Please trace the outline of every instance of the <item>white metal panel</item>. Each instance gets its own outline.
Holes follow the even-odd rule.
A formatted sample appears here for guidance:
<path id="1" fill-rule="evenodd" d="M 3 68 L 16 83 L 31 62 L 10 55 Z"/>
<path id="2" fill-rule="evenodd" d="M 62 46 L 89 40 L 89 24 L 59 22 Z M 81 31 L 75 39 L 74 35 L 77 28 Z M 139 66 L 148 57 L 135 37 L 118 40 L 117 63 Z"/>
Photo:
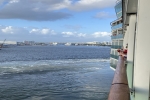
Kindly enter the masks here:
<path id="1" fill-rule="evenodd" d="M 135 61 L 134 66 L 135 64 L 134 77 L 135 75 L 134 79 L 135 95 L 135 100 L 149 100 L 149 87 L 150 63 L 150 52 L 149 54 L 150 48 L 150 44 L 149 46 L 150 40 L 150 13 L 146 12 L 150 9 L 150 0 L 138 0 L 138 4 L 137 21 L 137 27 L 136 40 L 135 57 Z"/>
<path id="2" fill-rule="evenodd" d="M 125 33 L 124 38 L 123 47 L 125 47 L 128 42 L 128 33 L 129 29 L 128 31 L 129 26 L 127 26 L 127 31 Z"/>
<path id="3" fill-rule="evenodd" d="M 131 15 L 130 17 L 130 21 L 128 31 L 129 29 L 128 35 L 129 33 L 128 37 L 129 35 L 128 40 L 128 47 L 127 60 L 128 64 L 127 62 L 127 73 L 129 86 L 132 90 L 133 86 L 133 64 L 134 60 L 133 62 L 134 58 L 133 60 L 134 53 L 134 49 L 135 39 L 134 40 L 135 36 L 135 31 L 136 19 L 136 15 Z"/>

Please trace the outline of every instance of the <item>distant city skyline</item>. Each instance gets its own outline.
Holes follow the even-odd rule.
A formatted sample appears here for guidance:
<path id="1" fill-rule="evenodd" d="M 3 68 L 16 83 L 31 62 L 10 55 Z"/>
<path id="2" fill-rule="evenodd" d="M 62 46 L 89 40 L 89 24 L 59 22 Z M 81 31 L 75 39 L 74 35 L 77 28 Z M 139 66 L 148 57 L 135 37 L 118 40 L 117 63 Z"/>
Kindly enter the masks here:
<path id="1" fill-rule="evenodd" d="M 0 41 L 0 44 L 4 46 L 8 46 L 6 47 L 14 45 L 12 46 L 34 46 L 39 45 L 37 46 L 43 45 L 41 46 L 46 45 L 46 46 L 49 45 L 55 45 L 53 46 L 58 45 L 62 45 L 71 46 L 69 45 L 76 46 L 92 46 L 90 45 L 95 46 L 102 46 L 109 45 L 109 47 L 112 43 L 108 41 L 98 42 L 99 41 L 87 42 L 43 42 L 29 41 L 18 42 L 16 41 Z"/>
<path id="2" fill-rule="evenodd" d="M 106 41 L 111 41 L 111 39 L 110 35 L 111 31 L 110 22 L 117 18 L 115 18 L 115 16 L 114 5 L 116 0 L 0 0 L 0 39 L 1 41 L 5 39 L 9 41 L 16 41 L 21 42 L 25 40 L 29 41 L 46 42 L 88 42 L 97 41 L 101 42 Z"/>

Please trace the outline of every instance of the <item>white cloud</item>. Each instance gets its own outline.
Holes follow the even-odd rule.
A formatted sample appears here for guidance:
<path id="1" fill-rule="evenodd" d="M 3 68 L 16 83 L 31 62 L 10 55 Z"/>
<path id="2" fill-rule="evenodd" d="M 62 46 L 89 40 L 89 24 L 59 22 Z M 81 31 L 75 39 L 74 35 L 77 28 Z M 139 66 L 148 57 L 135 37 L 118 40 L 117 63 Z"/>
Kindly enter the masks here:
<path id="1" fill-rule="evenodd" d="M 9 3 L 17 3 L 21 0 L 10 0 Z"/>
<path id="2" fill-rule="evenodd" d="M 18 34 L 22 32 L 22 31 L 26 31 L 24 32 L 28 31 L 24 28 L 19 27 L 7 26 L 0 26 L 0 32 L 4 34 Z"/>
<path id="3" fill-rule="evenodd" d="M 110 36 L 110 33 L 106 32 L 96 32 L 91 35 L 96 38 L 102 37 L 109 36 Z"/>
<path id="4" fill-rule="evenodd" d="M 42 34 L 46 34 L 50 33 L 50 29 L 42 29 L 41 32 Z"/>
<path id="5" fill-rule="evenodd" d="M 86 34 L 74 32 L 62 32 L 61 35 L 62 33 L 63 37 L 86 37 Z"/>
<path id="6" fill-rule="evenodd" d="M 86 34 L 80 33 L 76 35 L 79 37 L 86 37 Z"/>
<path id="7" fill-rule="evenodd" d="M 83 33 L 71 32 L 62 32 L 61 35 L 62 33 L 62 37 L 66 37 L 77 38 L 85 38 L 87 35 Z"/>
<path id="8" fill-rule="evenodd" d="M 79 33 L 75 32 L 63 32 L 61 33 L 63 37 L 73 37 L 71 38 L 75 37 L 79 37 L 77 38 L 81 37 L 84 38 L 82 37 L 87 38 L 99 38 L 106 37 L 110 36 L 110 33 L 106 32 L 95 32 L 92 34 Z"/>
<path id="9" fill-rule="evenodd" d="M 73 14 L 68 13 L 70 12 L 60 11 L 63 9 L 67 9 L 75 11 L 81 11 L 95 9 L 101 9 L 110 7 L 114 6 L 116 0 L 79 0 L 74 3 L 71 3 L 74 1 L 68 0 L 0 0 L 0 5 L 1 3 L 3 7 L 4 8 L 0 9 L 0 19 L 22 19 L 26 20 L 43 21 L 53 21 L 63 19 L 67 19 L 73 16 L 71 15 Z"/>
<path id="10" fill-rule="evenodd" d="M 43 29 L 37 28 L 30 29 L 27 27 L 18 27 L 8 26 L 4 26 L 0 25 L 0 34 L 13 34 L 11 35 L 15 34 L 14 35 L 20 34 L 24 34 L 28 35 L 32 33 L 32 34 L 39 35 L 48 35 L 48 34 L 52 35 L 56 35 L 56 32 L 55 31 L 50 29 L 51 28 L 41 28 Z"/>
<path id="11" fill-rule="evenodd" d="M 63 37 L 68 37 L 76 35 L 72 32 L 62 32 Z"/>
<path id="12" fill-rule="evenodd" d="M 39 33 L 39 29 L 33 29 L 29 32 L 32 33 Z"/>
<path id="13" fill-rule="evenodd" d="M 13 33 L 14 29 L 11 27 L 13 26 L 10 26 L 6 27 L 3 29 L 0 30 L 4 33 L 13 34 L 14 32 Z"/>
<path id="14" fill-rule="evenodd" d="M 50 42 L 50 41 L 61 42 L 79 42 L 96 41 L 110 41 L 110 33 L 106 32 L 94 32 L 93 34 L 89 34 L 77 32 L 68 31 L 64 32 L 56 32 L 53 30 L 49 28 L 35 28 L 29 29 L 32 27 L 20 27 L 6 26 L 0 25 L 0 37 L 1 35 L 0 39 L 3 40 L 5 38 L 7 38 L 7 40 L 21 41 L 26 40 L 43 41 Z"/>
<path id="15" fill-rule="evenodd" d="M 54 35 L 56 34 L 55 31 L 48 28 L 38 29 L 39 28 L 34 29 L 36 28 L 32 29 L 31 28 L 31 32 L 30 30 L 29 33 L 40 34 L 45 35 L 49 34 Z"/>

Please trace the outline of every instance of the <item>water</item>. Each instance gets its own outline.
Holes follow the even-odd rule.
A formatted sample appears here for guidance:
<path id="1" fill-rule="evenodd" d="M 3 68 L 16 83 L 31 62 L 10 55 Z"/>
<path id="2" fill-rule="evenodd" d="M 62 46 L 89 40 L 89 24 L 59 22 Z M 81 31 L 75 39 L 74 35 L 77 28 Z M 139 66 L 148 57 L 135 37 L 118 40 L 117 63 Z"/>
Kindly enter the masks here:
<path id="1" fill-rule="evenodd" d="M 108 94 L 114 73 L 109 67 L 110 48 L 101 46 L 100 47 L 94 46 L 37 46 L 22 47 L 4 48 L 0 51 L 1 58 L 0 56 L 0 100 L 107 100 Z"/>

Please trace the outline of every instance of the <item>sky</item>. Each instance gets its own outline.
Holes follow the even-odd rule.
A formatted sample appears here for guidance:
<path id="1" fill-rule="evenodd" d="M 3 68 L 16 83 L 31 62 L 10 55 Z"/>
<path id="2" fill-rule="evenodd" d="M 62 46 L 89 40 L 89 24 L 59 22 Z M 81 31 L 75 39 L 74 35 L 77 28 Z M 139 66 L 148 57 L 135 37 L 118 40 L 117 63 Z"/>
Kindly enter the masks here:
<path id="1" fill-rule="evenodd" d="M 85 42 L 100 41 L 98 42 L 107 41 L 111 41 L 110 35 L 111 31 L 111 29 L 110 22 L 111 22 L 116 19 L 115 11 L 114 8 L 116 0 L 0 0 L 0 40 L 15 41 L 21 42 L 27 40 L 25 41 L 47 42 Z"/>

